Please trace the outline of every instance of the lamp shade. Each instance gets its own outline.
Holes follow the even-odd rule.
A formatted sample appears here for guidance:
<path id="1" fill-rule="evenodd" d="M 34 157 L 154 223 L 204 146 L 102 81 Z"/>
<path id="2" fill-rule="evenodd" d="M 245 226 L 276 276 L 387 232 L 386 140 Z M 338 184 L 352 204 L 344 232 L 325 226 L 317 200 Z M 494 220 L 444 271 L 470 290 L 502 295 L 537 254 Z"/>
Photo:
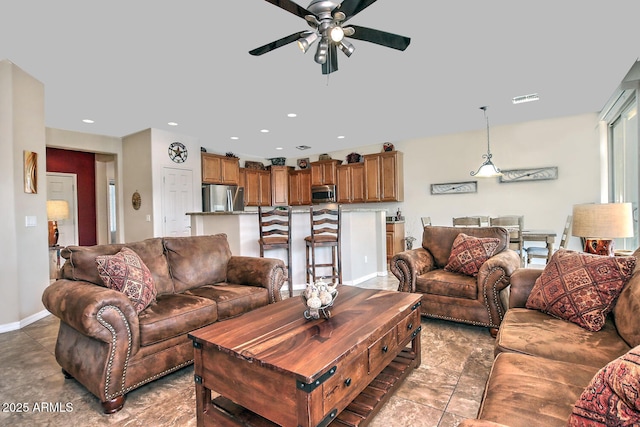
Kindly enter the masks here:
<path id="1" fill-rule="evenodd" d="M 582 204 L 574 205 L 573 210 L 573 214 L 572 235 L 577 237 L 610 239 L 619 238 L 626 238 L 634 236 L 632 213 L 632 207 L 631 203 L 614 203 L 594 204 Z"/>
<path id="2" fill-rule="evenodd" d="M 47 200 L 47 216 L 49 221 L 56 221 L 69 218 L 69 206 L 67 200 Z"/>

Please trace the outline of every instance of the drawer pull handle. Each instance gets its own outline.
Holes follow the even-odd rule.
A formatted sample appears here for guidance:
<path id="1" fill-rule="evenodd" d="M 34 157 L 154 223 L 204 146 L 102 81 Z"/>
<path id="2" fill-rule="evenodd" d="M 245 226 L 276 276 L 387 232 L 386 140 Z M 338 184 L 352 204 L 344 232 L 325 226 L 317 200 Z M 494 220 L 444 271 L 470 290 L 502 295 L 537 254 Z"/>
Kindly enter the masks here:
<path id="1" fill-rule="evenodd" d="M 344 382 L 345 386 L 348 387 L 351 385 L 352 380 L 351 378 L 347 378 Z"/>
<path id="2" fill-rule="evenodd" d="M 407 329 L 410 330 L 413 328 L 413 324 L 411 323 L 410 322 L 407 326 Z"/>
<path id="3" fill-rule="evenodd" d="M 386 345 L 382 348 L 382 352 L 385 353 L 388 351 L 388 346 Z"/>

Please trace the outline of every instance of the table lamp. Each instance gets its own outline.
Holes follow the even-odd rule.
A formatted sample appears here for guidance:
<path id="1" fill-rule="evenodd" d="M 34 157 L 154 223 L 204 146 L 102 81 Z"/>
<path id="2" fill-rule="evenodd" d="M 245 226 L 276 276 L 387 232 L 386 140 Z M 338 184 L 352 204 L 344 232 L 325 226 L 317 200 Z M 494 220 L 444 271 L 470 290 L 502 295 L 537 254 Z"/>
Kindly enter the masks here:
<path id="1" fill-rule="evenodd" d="M 69 206 L 67 200 L 48 200 L 47 203 L 48 231 L 48 241 L 50 247 L 56 247 L 59 235 L 57 221 L 69 218 Z"/>
<path id="2" fill-rule="evenodd" d="M 613 256 L 615 247 L 613 239 L 633 237 L 634 233 L 632 215 L 632 207 L 631 203 L 609 203 L 599 204 L 594 203 L 590 204 L 579 204 L 573 206 L 573 214 L 572 235 L 586 239 L 584 251 L 588 253 Z"/>

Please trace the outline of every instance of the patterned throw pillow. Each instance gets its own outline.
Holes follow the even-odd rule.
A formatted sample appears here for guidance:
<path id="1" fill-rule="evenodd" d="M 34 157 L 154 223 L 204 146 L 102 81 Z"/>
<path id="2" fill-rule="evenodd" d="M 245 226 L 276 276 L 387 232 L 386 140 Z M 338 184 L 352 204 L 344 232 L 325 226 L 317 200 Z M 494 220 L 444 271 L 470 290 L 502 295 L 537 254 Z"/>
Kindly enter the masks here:
<path id="1" fill-rule="evenodd" d="M 577 427 L 636 426 L 640 424 L 640 347 L 635 347 L 626 354 L 611 362 L 604 367 L 596 374 L 575 404 L 568 422 L 567 427 Z"/>
<path id="2" fill-rule="evenodd" d="M 574 323 L 590 331 L 598 331 L 603 327 L 607 315 L 612 309 L 620 293 L 632 274 L 636 263 L 636 258 L 632 256 L 622 257 L 613 257 L 590 254 L 560 249 L 554 254 L 542 273 L 536 281 L 526 303 L 526 307 L 530 309 L 536 309 L 551 315 Z"/>
<path id="3" fill-rule="evenodd" d="M 137 254 L 131 249 L 124 247 L 121 251 L 114 255 L 105 255 L 96 257 L 96 263 L 100 277 L 108 288 L 122 292 L 131 300 L 138 314 L 155 300 L 157 292 L 155 286 L 151 273 L 147 267 Z"/>
<path id="4" fill-rule="evenodd" d="M 477 276 L 480 268 L 487 260 L 493 256 L 500 242 L 499 238 L 479 238 L 460 233 L 453 242 L 451 253 L 449 257 L 448 262 L 444 268 L 447 271 L 465 274 L 471 276 Z"/>

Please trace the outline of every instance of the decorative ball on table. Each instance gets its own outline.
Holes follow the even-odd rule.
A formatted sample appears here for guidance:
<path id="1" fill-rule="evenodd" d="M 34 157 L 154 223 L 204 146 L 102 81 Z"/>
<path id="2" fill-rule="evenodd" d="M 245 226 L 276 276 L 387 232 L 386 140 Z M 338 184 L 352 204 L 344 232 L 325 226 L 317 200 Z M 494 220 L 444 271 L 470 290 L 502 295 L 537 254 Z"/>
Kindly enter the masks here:
<path id="1" fill-rule="evenodd" d="M 302 295 L 303 301 L 308 309 L 303 314 L 307 320 L 315 319 L 319 319 L 321 314 L 328 319 L 331 317 L 331 313 L 329 309 L 333 304 L 338 294 L 337 288 L 337 284 L 328 284 L 322 281 L 318 281 L 308 285 Z"/>

